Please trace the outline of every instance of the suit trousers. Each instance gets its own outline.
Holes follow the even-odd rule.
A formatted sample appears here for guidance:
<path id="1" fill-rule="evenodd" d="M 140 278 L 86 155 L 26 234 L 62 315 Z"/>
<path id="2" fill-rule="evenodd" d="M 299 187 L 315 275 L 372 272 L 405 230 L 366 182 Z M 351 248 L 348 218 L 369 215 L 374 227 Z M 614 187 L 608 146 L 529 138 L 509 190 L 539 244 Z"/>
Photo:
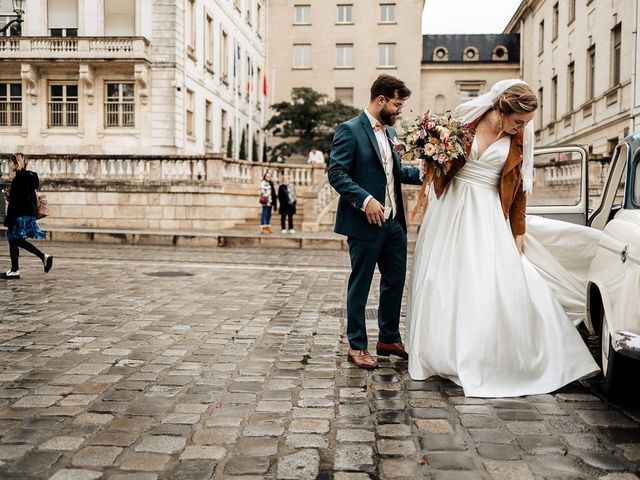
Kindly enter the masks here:
<path id="1" fill-rule="evenodd" d="M 349 278 L 347 296 L 347 338 L 352 349 L 360 350 L 368 348 L 368 342 L 365 318 L 365 309 L 376 265 L 377 265 L 381 275 L 378 312 L 379 340 L 384 343 L 392 343 L 401 341 L 399 326 L 402 298 L 406 273 L 407 245 L 407 236 L 400 223 L 393 218 L 385 222 L 376 236 L 366 240 L 349 237 L 348 242 L 352 271 Z"/>

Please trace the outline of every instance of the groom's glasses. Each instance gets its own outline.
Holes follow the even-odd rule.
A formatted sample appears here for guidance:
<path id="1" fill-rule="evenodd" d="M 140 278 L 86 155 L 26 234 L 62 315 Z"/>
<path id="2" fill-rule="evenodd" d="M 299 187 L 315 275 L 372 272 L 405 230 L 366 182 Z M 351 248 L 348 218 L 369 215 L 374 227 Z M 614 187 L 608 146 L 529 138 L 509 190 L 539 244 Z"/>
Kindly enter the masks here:
<path id="1" fill-rule="evenodd" d="M 404 103 L 400 103 L 388 97 L 384 96 L 384 98 L 390 102 L 397 110 L 402 110 L 404 106 Z"/>

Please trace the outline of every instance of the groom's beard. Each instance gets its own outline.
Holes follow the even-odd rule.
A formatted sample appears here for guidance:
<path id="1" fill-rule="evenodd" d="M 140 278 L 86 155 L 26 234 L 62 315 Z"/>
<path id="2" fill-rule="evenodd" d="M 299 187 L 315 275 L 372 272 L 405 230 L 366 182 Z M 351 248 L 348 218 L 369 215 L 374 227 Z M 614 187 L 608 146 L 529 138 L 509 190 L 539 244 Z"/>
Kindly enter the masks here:
<path id="1" fill-rule="evenodd" d="M 396 119 L 398 115 L 394 114 L 389 111 L 385 109 L 384 109 L 380 111 L 380 117 L 382 121 L 385 125 L 392 126 L 395 124 Z"/>

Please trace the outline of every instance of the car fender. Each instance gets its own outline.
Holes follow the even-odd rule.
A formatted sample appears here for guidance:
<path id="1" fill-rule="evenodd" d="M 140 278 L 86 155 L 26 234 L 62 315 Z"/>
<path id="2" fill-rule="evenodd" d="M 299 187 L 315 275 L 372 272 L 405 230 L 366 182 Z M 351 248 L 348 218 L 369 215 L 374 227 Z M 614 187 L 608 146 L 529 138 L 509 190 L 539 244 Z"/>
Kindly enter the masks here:
<path id="1" fill-rule="evenodd" d="M 588 310 L 593 307 L 593 289 L 597 287 L 602 300 L 602 304 L 611 332 L 624 331 L 640 333 L 640 254 L 640 211 L 622 210 L 605 228 L 598 246 L 598 250 L 590 266 L 588 277 L 589 288 L 588 293 Z M 595 331 L 599 331 L 599 326 L 589 314 L 589 322 Z"/>

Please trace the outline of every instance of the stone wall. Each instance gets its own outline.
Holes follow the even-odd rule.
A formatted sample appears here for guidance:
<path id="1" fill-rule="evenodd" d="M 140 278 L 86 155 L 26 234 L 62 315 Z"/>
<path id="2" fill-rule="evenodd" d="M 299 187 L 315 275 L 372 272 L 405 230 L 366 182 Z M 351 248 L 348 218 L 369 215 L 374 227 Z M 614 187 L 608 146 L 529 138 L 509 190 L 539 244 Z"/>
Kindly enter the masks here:
<path id="1" fill-rule="evenodd" d="M 306 203 L 313 203 L 326 179 L 324 166 L 299 165 L 289 166 L 228 160 L 218 156 L 204 157 L 122 157 L 57 155 L 59 156 L 32 156 L 28 168 L 39 173 L 41 180 L 41 192 L 48 195 L 51 216 L 41 221 L 44 228 L 53 227 L 174 231 L 213 231 L 241 226 L 258 226 L 261 208 L 258 199 L 258 183 L 266 169 L 273 171 L 274 181 L 277 187 L 280 174 L 287 173 L 296 184 L 299 198 L 299 225 L 303 222 Z M 4 160 L 0 167 L 4 179 L 9 180 L 8 166 Z"/>

